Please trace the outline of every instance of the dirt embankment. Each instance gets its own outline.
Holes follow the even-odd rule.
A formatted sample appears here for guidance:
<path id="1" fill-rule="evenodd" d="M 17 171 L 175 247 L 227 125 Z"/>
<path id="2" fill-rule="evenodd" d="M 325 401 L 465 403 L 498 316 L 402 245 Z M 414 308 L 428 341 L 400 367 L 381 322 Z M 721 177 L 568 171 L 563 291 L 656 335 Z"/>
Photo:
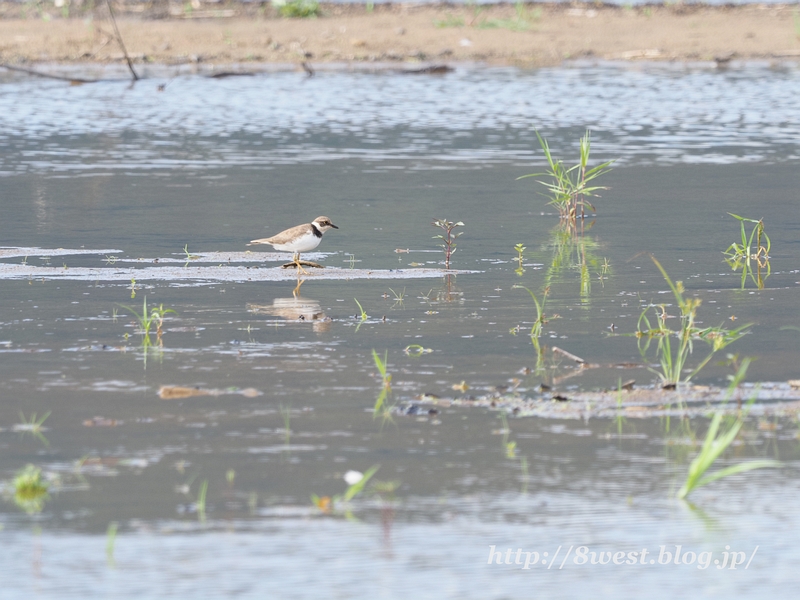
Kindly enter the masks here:
<path id="1" fill-rule="evenodd" d="M 189 62 L 240 63 L 320 63 L 433 61 L 438 62 L 471 61 L 530 66 L 554 65 L 570 59 L 593 58 L 620 60 L 677 60 L 682 61 L 746 59 L 800 60 L 800 14 L 796 6 L 743 6 L 713 7 L 678 5 L 628 8 L 590 5 L 499 5 L 482 7 L 447 5 L 323 5 L 317 18 L 281 18 L 271 5 L 207 4 L 194 0 L 181 4 L 117 5 L 116 18 L 127 50 L 134 61 L 170 64 Z M 113 27 L 106 7 L 82 11 L 75 0 L 53 0 L 60 5 L 0 4 L 0 63 L 11 64 L 38 62 L 74 63 L 119 61 L 123 53 L 113 37 Z"/>

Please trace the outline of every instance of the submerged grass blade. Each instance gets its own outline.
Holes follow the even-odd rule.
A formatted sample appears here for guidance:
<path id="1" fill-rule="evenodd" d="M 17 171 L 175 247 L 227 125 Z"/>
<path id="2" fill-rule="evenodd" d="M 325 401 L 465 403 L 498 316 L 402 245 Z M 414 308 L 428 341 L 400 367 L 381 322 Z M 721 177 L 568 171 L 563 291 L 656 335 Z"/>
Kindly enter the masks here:
<path id="1" fill-rule="evenodd" d="M 722 478 L 760 468 L 779 468 L 785 466 L 780 461 L 760 459 L 729 466 L 706 475 L 707 471 L 722 454 L 732 444 L 742 427 L 748 411 L 755 399 L 754 395 L 749 402 L 743 413 L 739 414 L 726 430 L 719 433 L 722 426 L 723 415 L 719 411 L 713 416 L 700 451 L 690 464 L 686 480 L 676 496 L 680 499 L 684 499 L 695 489 Z M 751 362 L 751 358 L 745 358 L 734 375 L 728 388 L 727 402 L 741 383 Z"/>
<path id="2" fill-rule="evenodd" d="M 391 385 L 392 375 L 388 373 L 388 351 L 386 351 L 382 359 L 373 348 L 372 353 L 373 360 L 382 380 L 382 387 L 381 391 L 376 399 L 373 409 L 373 417 L 377 417 L 382 412 L 386 413 L 391 410 L 391 407 L 387 407 L 387 400 L 391 393 Z"/>

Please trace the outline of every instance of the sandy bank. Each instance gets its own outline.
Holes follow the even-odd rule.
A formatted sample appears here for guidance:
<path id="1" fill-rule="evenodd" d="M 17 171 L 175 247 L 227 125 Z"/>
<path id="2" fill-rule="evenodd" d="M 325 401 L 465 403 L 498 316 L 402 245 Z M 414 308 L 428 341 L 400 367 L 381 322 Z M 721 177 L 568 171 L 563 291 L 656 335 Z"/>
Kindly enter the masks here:
<path id="1" fill-rule="evenodd" d="M 588 5 L 543 5 L 474 7 L 454 6 L 377 5 L 370 11 L 365 5 L 323 5 L 321 17 L 309 19 L 282 19 L 270 5 L 257 6 L 206 4 L 196 1 L 182 5 L 162 5 L 160 10 L 142 5 L 118 6 L 117 19 L 127 50 L 135 61 L 171 64 L 191 62 L 244 63 L 329 63 L 356 62 L 483 61 L 495 64 L 534 66 L 555 65 L 570 59 L 585 57 L 618 60 L 659 60 L 800 59 L 800 19 L 794 6 L 765 6 L 709 7 L 680 5 L 631 8 Z M 81 12 L 77 9 L 35 9 L 17 4 L 0 4 L 0 62 L 10 64 L 45 62 L 75 63 L 121 61 L 122 51 L 114 39 L 107 9 Z"/>

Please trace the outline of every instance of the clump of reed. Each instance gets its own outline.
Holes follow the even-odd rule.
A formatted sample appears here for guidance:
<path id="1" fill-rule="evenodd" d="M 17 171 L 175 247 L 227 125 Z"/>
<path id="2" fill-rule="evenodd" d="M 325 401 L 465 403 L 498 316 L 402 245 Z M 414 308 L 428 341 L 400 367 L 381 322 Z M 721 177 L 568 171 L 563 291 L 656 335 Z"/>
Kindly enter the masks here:
<path id="1" fill-rule="evenodd" d="M 533 177 L 549 177 L 547 181 L 538 181 L 548 190 L 544 195 L 550 198 L 549 204 L 554 205 L 558 210 L 561 219 L 572 220 L 585 217 L 586 207 L 595 212 L 595 206 L 589 202 L 586 198 L 597 196 L 597 192 L 608 188 L 601 186 L 595 185 L 593 181 L 609 171 L 613 160 L 605 162 L 592 168 L 588 167 L 591 149 L 591 141 L 590 132 L 588 129 L 580 141 L 580 158 L 577 164 L 568 168 L 561 161 L 553 158 L 548 142 L 536 131 L 537 138 L 548 162 L 548 168 L 546 172 L 524 175 L 517 179 L 523 179 Z"/>
<path id="2" fill-rule="evenodd" d="M 42 470 L 34 465 L 28 464 L 16 473 L 11 483 L 14 493 L 14 502 L 28 514 L 35 514 L 42 511 L 46 502 L 50 497 L 48 493 L 49 489 L 49 483 L 42 476 Z"/>

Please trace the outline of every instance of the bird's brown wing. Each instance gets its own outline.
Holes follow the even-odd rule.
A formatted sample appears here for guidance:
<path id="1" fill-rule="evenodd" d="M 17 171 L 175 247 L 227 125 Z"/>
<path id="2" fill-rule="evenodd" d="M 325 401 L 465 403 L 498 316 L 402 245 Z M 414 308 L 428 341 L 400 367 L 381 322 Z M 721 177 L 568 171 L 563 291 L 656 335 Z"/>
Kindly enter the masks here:
<path id="1" fill-rule="evenodd" d="M 304 233 L 308 225 L 299 225 L 281 232 L 272 237 L 259 239 L 250 241 L 250 244 L 276 244 L 285 243 L 294 238 Z"/>

